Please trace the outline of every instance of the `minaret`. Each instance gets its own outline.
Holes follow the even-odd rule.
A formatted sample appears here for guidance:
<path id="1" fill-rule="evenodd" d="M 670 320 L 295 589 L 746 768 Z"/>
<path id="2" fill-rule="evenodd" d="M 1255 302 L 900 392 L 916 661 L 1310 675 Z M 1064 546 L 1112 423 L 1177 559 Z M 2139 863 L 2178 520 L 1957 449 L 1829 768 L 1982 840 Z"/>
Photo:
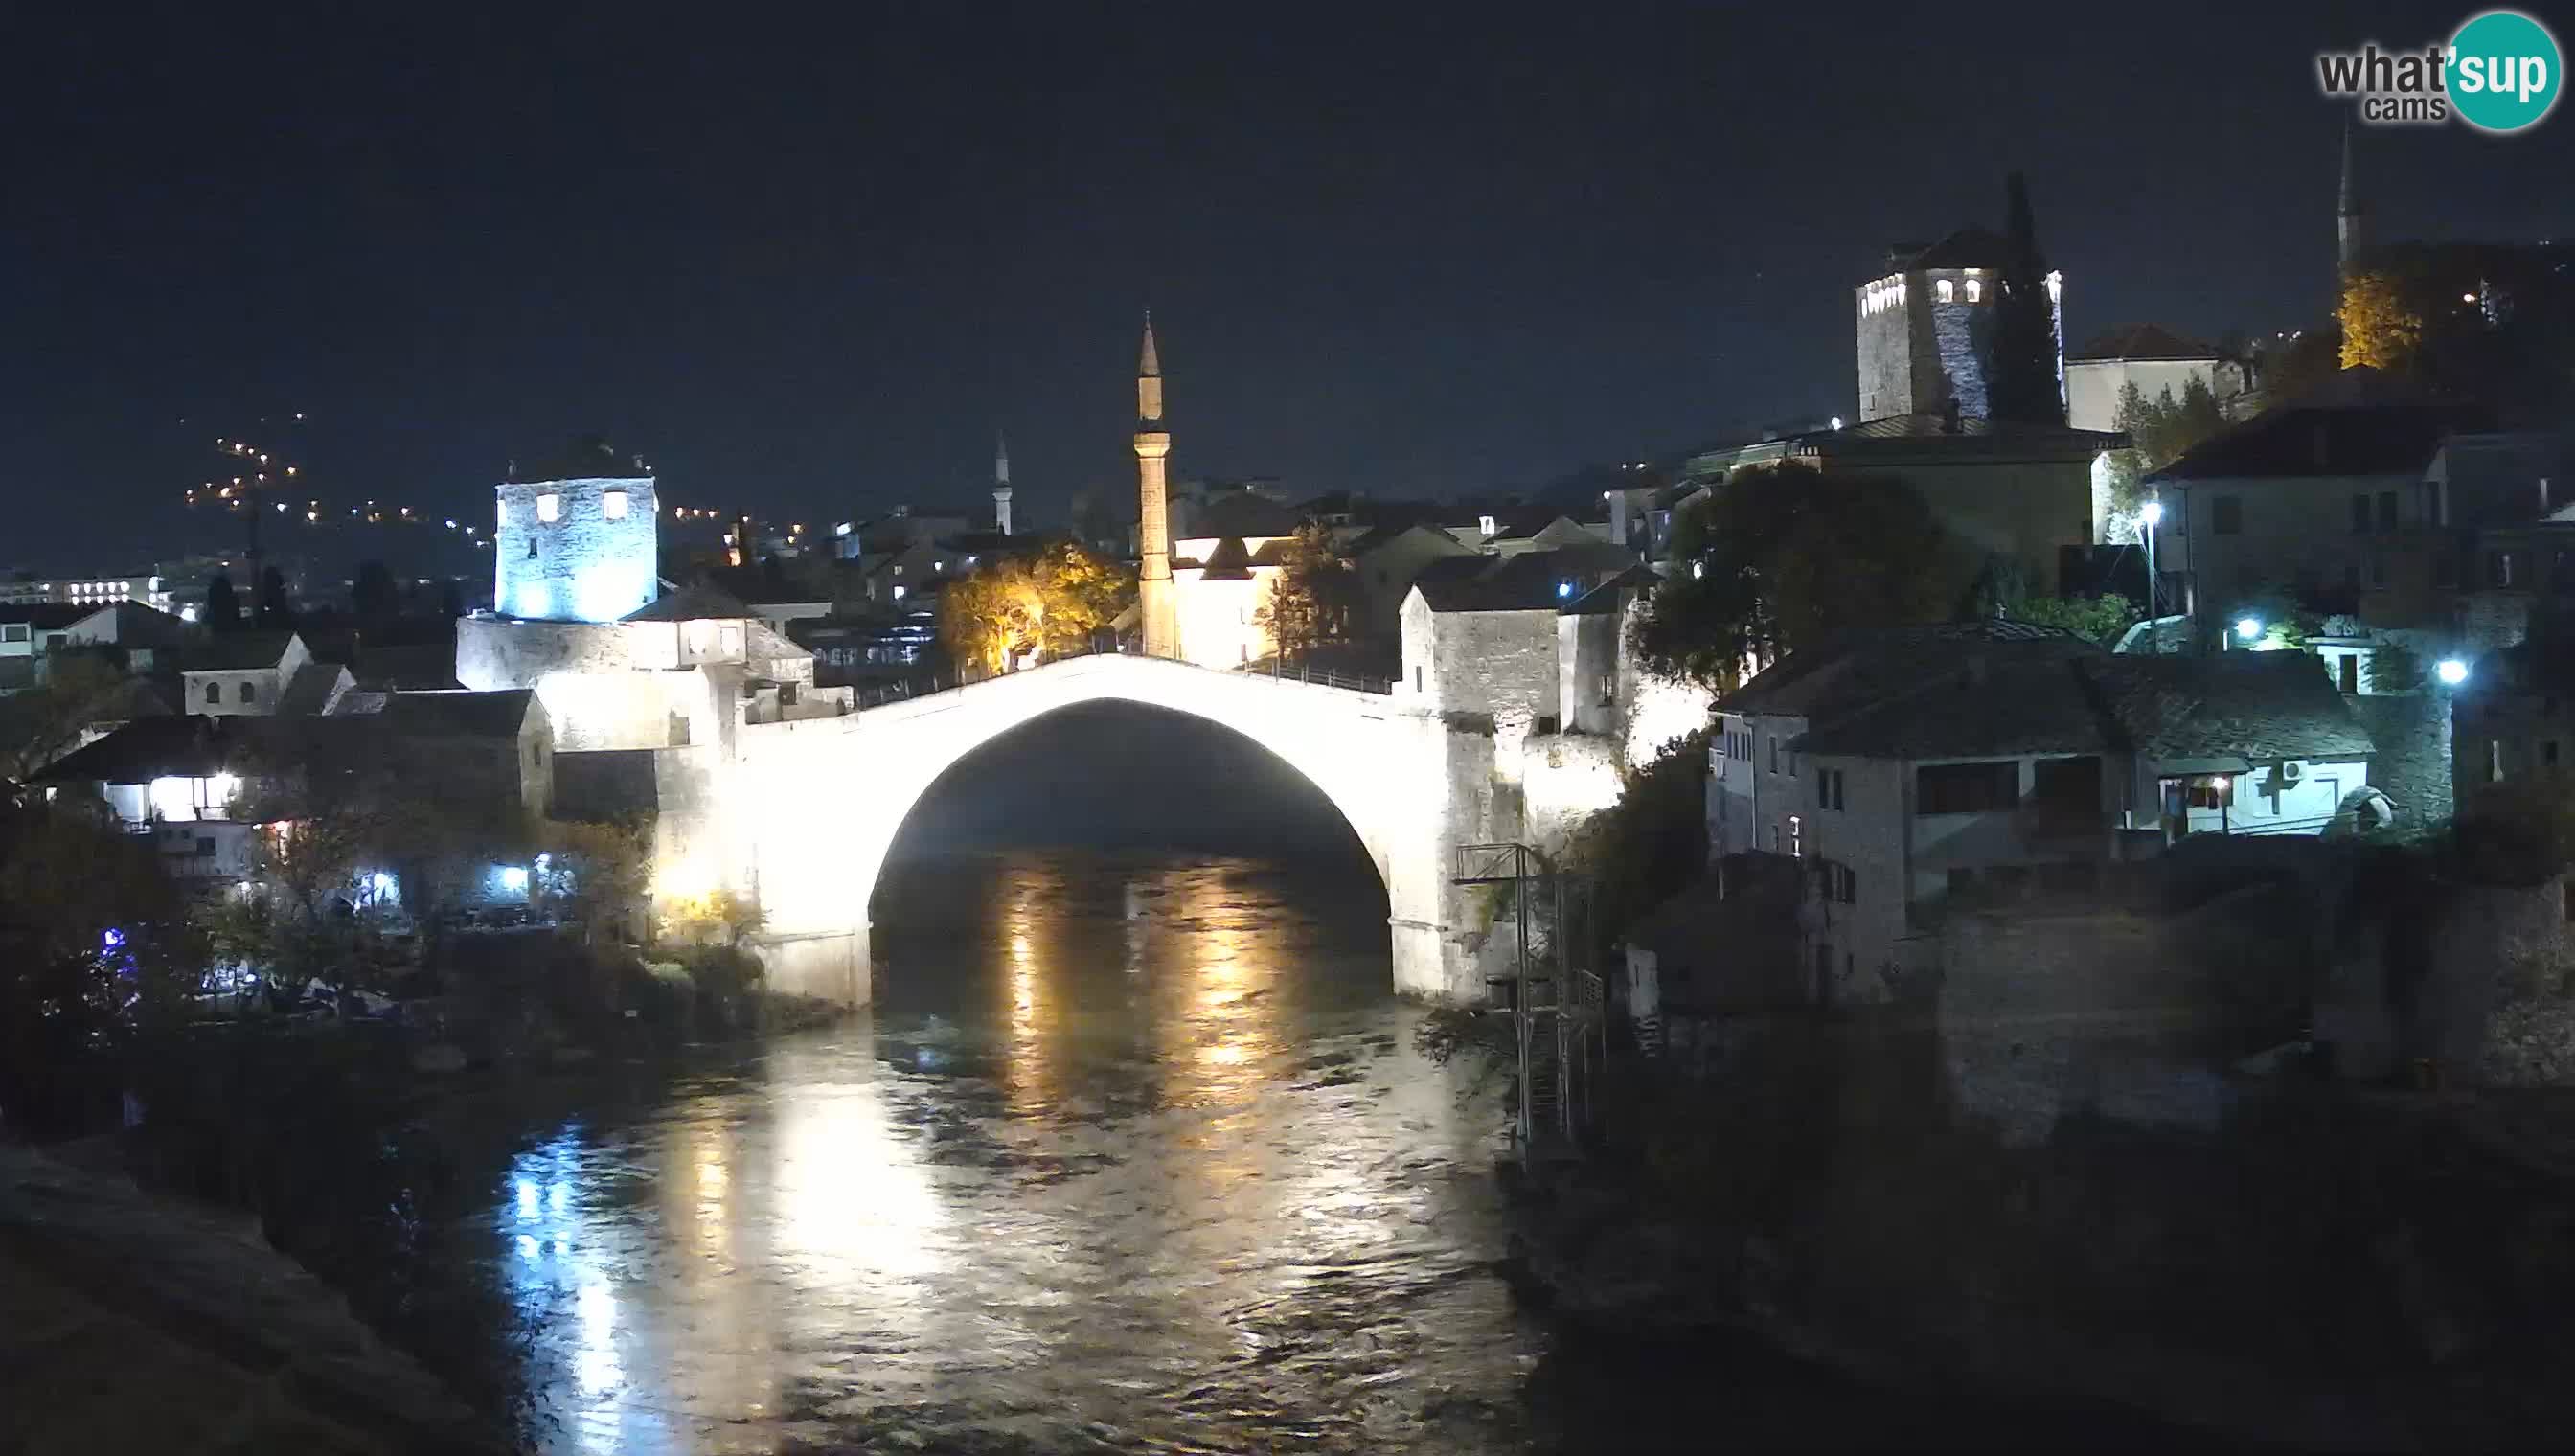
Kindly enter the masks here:
<path id="1" fill-rule="evenodd" d="M 996 529 L 1001 536 L 1008 537 L 1012 534 L 1012 502 L 1013 494 L 1006 438 L 997 433 L 994 485 L 992 492 L 995 505 Z"/>
<path id="2" fill-rule="evenodd" d="M 2337 217 L 2338 269 L 2340 276 L 2349 274 L 2364 243 L 2363 230 L 2365 211 L 2356 196 L 2351 126 L 2346 119 L 2342 136 L 2340 185 Z"/>
<path id="3" fill-rule="evenodd" d="M 1138 416 L 1134 444 L 1140 467 L 1139 602 L 1144 655 L 1176 659 L 1183 655 L 1170 561 L 1170 539 L 1166 463 L 1172 442 L 1163 422 L 1163 381 L 1149 310 L 1146 316 L 1138 371 Z"/>

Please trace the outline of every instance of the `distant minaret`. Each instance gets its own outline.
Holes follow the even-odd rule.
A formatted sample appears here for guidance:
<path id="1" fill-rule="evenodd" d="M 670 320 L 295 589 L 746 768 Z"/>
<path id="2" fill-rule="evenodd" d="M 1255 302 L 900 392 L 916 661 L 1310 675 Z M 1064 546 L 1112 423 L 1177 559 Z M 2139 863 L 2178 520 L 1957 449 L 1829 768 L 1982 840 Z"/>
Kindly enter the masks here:
<path id="1" fill-rule="evenodd" d="M 1139 599 L 1144 655 L 1176 659 L 1183 656 L 1170 562 L 1170 539 L 1166 463 L 1172 442 L 1163 422 L 1163 381 L 1149 310 L 1145 322 L 1138 372 L 1138 420 L 1133 444 L 1140 464 Z"/>
<path id="2" fill-rule="evenodd" d="M 2346 120 L 2342 136 L 2340 186 L 2337 216 L 2338 274 L 2346 275 L 2351 271 L 2364 244 L 2363 227 L 2366 213 L 2356 194 L 2351 126 Z"/>
<path id="3" fill-rule="evenodd" d="M 996 529 L 1001 536 L 1008 537 L 1012 534 L 1012 502 L 1013 494 L 1009 458 L 1006 438 L 997 433 L 994 485 L 992 492 L 995 505 Z"/>

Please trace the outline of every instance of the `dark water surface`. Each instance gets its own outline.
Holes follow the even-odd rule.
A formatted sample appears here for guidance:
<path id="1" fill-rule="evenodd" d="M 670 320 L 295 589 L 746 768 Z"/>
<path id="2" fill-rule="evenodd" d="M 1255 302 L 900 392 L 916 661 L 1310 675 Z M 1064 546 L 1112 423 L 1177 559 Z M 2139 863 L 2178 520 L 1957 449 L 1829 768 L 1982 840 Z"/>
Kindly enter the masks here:
<path id="1" fill-rule="evenodd" d="M 1391 997 L 1381 896 L 1364 862 L 1334 870 L 1048 851 L 898 865 L 878 896 L 876 1009 L 834 1031 L 780 1039 L 634 1106 L 536 1131 L 450 1246 L 497 1273 L 533 1330 L 532 1372 L 560 1421 L 555 1444 L 574 1451 L 1615 1451 L 1873 1444 L 1921 1435 L 1919 1404 L 1869 1395 L 1824 1373 L 1733 1347 L 1644 1352 L 1561 1349 L 1492 1272 L 1505 1236 L 1490 1161 L 1500 1120 L 1498 1091 L 1414 1052 L 1417 1011 Z"/>

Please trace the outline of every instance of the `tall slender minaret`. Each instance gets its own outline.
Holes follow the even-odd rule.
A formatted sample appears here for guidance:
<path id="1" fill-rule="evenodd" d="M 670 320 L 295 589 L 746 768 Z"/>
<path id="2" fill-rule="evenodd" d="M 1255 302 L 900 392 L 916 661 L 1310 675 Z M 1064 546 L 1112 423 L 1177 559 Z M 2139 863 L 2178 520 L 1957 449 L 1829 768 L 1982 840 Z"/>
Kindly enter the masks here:
<path id="1" fill-rule="evenodd" d="M 1138 374 L 1138 416 L 1134 444 L 1140 467 L 1139 602 L 1144 655 L 1177 659 L 1183 655 L 1170 561 L 1170 534 L 1166 465 L 1172 442 L 1163 422 L 1163 381 L 1149 310 L 1145 319 Z"/>
<path id="2" fill-rule="evenodd" d="M 1001 536 L 1008 537 L 1013 533 L 1012 506 L 1013 493 L 1006 437 L 997 432 L 994 484 L 992 491 L 995 507 L 996 529 Z"/>
<path id="3" fill-rule="evenodd" d="M 2364 244 L 2363 227 L 2366 213 L 2356 194 L 2351 125 L 2346 119 L 2342 137 L 2340 184 L 2337 216 L 2338 276 L 2350 273 Z"/>

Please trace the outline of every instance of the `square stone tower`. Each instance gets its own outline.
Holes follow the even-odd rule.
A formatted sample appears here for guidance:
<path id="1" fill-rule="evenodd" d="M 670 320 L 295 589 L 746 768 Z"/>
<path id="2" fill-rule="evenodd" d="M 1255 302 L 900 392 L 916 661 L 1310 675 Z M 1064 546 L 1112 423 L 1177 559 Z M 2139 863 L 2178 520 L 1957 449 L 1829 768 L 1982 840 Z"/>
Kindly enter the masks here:
<path id="1" fill-rule="evenodd" d="M 1933 245 L 1899 244 L 1890 249 L 1884 274 L 1854 289 L 1859 421 L 1914 413 L 1937 413 L 1954 397 L 1963 416 L 1980 418 L 1989 414 L 1986 363 L 1994 306 L 2009 245 L 1999 233 L 1968 227 Z M 2048 279 L 2060 392 L 2063 378 L 2063 339 L 2060 280 L 2052 273 Z"/>
<path id="2" fill-rule="evenodd" d="M 527 620 L 598 623 L 614 622 L 654 602 L 658 595 L 658 507 L 654 478 L 636 462 L 625 471 L 602 443 L 577 449 L 573 460 L 541 470 L 542 479 L 508 481 L 497 487 L 495 608 L 501 615 Z"/>

